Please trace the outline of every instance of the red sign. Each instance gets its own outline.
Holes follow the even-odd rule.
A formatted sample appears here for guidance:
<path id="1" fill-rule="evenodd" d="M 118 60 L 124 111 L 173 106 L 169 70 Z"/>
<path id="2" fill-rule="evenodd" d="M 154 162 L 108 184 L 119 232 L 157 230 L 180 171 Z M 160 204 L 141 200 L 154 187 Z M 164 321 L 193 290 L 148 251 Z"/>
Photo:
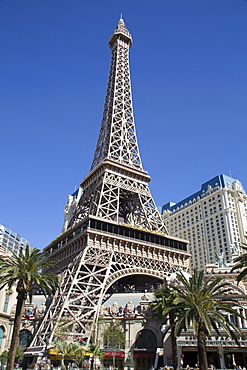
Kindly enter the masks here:
<path id="1" fill-rule="evenodd" d="M 104 352 L 104 357 L 111 357 L 120 358 L 124 358 L 124 352 L 116 352 L 113 351 L 109 352 Z"/>

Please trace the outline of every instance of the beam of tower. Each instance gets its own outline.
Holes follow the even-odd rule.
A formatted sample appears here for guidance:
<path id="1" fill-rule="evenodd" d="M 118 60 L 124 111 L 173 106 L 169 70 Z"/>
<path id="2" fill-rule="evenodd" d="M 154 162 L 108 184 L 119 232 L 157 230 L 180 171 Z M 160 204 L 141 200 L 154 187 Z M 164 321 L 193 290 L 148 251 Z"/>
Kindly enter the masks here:
<path id="1" fill-rule="evenodd" d="M 129 224 L 161 232 L 165 231 L 163 222 L 152 197 L 148 185 L 150 178 L 147 173 L 142 167 L 137 141 L 133 112 L 129 62 L 129 49 L 132 44 L 132 38 L 122 18 L 118 22 L 117 27 L 109 41 L 109 45 L 112 51 L 112 55 L 107 89 L 101 126 L 97 144 L 90 172 L 81 185 L 83 193 L 74 215 L 68 225 L 73 226 L 89 215 L 102 217 L 108 220 L 125 222 Z"/>
<path id="2" fill-rule="evenodd" d="M 69 214 L 64 232 L 45 248 L 51 257 L 57 260 L 54 272 L 60 274 L 60 285 L 33 341 L 31 347 L 41 347 L 55 338 L 58 325 L 62 322 L 64 327 L 73 337 L 90 339 L 98 320 L 102 303 L 106 298 L 110 287 L 121 278 L 140 275 L 155 278 L 161 282 L 180 267 L 188 271 L 190 255 L 187 251 L 187 241 L 169 236 L 165 232 L 162 220 L 150 193 L 148 185 L 150 178 L 142 166 L 136 136 L 133 113 L 129 65 L 129 49 L 132 44 L 132 38 L 121 18 L 109 42 L 112 53 L 110 71 L 102 121 L 98 140 L 90 172 L 81 183 L 82 194 L 74 211 Z"/>
<path id="3" fill-rule="evenodd" d="M 110 71 L 104 109 L 102 122 L 99 136 L 91 169 L 95 168 L 103 159 L 107 158 L 119 163 L 141 170 L 142 168 L 137 141 L 134 122 L 132 102 L 130 78 L 129 59 L 129 49 L 132 44 L 132 38 L 125 26 L 123 19 L 120 19 L 116 29 L 111 37 L 109 41 L 109 45 L 112 50 L 112 55 Z"/>

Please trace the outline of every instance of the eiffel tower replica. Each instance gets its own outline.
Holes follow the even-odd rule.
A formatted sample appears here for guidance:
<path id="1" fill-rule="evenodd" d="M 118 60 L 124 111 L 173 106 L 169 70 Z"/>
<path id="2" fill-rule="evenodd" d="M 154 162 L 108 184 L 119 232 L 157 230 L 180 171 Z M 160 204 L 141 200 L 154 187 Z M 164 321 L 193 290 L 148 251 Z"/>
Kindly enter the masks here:
<path id="1" fill-rule="evenodd" d="M 139 275 L 156 278 L 161 282 L 179 268 L 189 270 L 189 254 L 187 250 L 187 241 L 167 235 L 163 222 L 149 190 L 150 176 L 143 170 L 137 142 L 133 112 L 129 63 L 129 49 L 132 44 L 132 38 L 121 17 L 109 41 L 109 45 L 112 51 L 110 70 L 102 121 L 95 153 L 90 171 L 81 184 L 81 195 L 78 202 L 72 202 L 68 210 L 70 214 L 64 232 L 45 248 L 51 257 L 58 261 L 53 271 L 61 275 L 61 283 L 29 349 L 43 347 L 54 339 L 56 328 L 62 320 L 63 324 L 75 338 L 81 338 L 89 340 L 99 317 L 100 309 L 109 289 L 115 282 L 124 277 Z"/>

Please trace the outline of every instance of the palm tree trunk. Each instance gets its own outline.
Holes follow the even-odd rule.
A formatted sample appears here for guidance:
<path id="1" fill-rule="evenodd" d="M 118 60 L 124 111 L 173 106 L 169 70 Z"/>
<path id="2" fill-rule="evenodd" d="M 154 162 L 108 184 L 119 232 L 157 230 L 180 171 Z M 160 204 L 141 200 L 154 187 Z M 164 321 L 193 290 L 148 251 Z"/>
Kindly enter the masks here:
<path id="1" fill-rule="evenodd" d="M 66 370 L 66 366 L 64 360 L 64 356 L 62 356 L 61 361 L 61 368 L 62 370 Z"/>
<path id="2" fill-rule="evenodd" d="M 175 334 L 175 321 L 173 316 L 170 312 L 169 318 L 171 330 L 171 341 L 172 351 L 173 369 L 176 370 L 177 370 L 178 364 L 177 346 L 177 342 Z"/>
<path id="3" fill-rule="evenodd" d="M 198 327 L 197 342 L 198 352 L 199 366 L 200 370 L 208 370 L 208 365 L 206 349 L 206 336 L 205 334 L 206 330 L 205 325 L 202 319 L 200 317 L 199 320 Z"/>
<path id="4" fill-rule="evenodd" d="M 10 348 L 9 351 L 7 365 L 6 370 L 13 370 L 16 351 L 19 341 L 19 335 L 21 324 L 22 317 L 24 309 L 24 305 L 26 297 L 26 295 L 25 291 L 20 291 L 18 294 L 17 299 L 17 303 L 15 315 L 13 331 L 12 335 Z"/>
<path id="5" fill-rule="evenodd" d="M 94 366 L 94 356 L 92 356 L 91 360 L 91 364 L 90 369 L 93 370 Z"/>

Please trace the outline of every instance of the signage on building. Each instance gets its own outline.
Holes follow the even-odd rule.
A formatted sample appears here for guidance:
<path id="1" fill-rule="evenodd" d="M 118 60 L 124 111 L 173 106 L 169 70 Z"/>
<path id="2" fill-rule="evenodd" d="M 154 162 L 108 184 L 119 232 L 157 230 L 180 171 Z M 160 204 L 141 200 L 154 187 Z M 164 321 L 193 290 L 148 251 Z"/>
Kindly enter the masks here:
<path id="1" fill-rule="evenodd" d="M 104 352 L 104 357 L 111 357 L 124 358 L 124 352 L 120 352 L 110 351 L 108 352 Z"/>
<path id="2" fill-rule="evenodd" d="M 223 340 L 225 341 L 219 340 L 207 340 L 206 342 L 206 346 L 222 347 L 226 347 L 231 346 L 238 347 L 238 346 L 235 341 L 231 340 Z M 182 346 L 197 346 L 197 341 L 195 340 L 185 340 L 183 341 L 179 341 L 178 344 Z M 243 346 L 247 346 L 247 342 L 245 341 L 240 341 L 240 345 Z"/>

